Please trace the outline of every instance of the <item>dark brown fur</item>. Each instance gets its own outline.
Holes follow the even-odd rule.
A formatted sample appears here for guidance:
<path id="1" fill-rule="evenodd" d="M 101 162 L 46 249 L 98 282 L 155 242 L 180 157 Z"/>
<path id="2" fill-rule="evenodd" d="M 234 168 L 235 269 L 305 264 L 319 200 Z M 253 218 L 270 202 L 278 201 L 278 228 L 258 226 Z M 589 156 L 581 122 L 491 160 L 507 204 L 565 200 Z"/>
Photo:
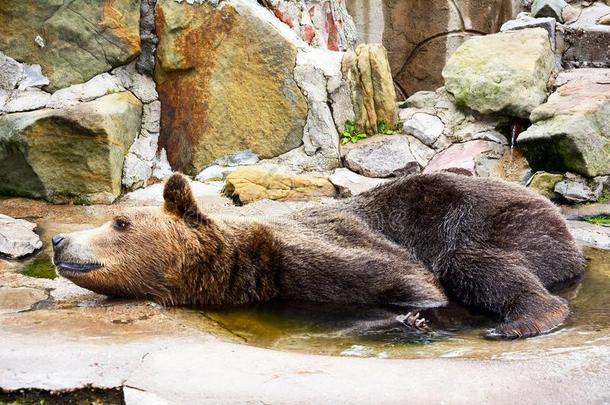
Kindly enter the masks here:
<path id="1" fill-rule="evenodd" d="M 164 192 L 165 204 L 161 212 L 143 212 L 120 218 L 98 230 L 68 235 L 56 248 L 55 261 L 60 273 L 82 286 L 104 294 L 150 298 L 167 305 L 238 305 L 280 298 L 339 303 L 393 303 L 414 306 L 438 306 L 446 303 L 445 292 L 457 302 L 484 310 L 501 318 L 502 322 L 489 336 L 507 338 L 531 336 L 551 330 L 564 321 L 569 312 L 567 303 L 549 293 L 547 288 L 583 274 L 584 261 L 557 210 L 550 202 L 520 187 L 496 180 L 473 178 L 446 173 L 401 178 L 357 197 L 328 206 L 307 209 L 274 220 L 240 219 L 227 220 L 208 216 L 199 210 L 185 178 L 176 174 L 168 180 Z M 101 267 L 85 272 L 66 270 L 67 263 L 100 263 Z"/>

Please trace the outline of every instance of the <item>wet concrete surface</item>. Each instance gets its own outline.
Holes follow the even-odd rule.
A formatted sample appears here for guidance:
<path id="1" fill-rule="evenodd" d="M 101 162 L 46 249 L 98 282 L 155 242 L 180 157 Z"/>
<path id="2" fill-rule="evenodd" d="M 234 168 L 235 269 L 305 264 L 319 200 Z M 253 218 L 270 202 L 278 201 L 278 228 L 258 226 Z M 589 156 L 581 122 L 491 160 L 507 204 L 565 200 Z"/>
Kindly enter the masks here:
<path id="1" fill-rule="evenodd" d="M 37 222 L 44 246 L 36 256 L 17 261 L 0 260 L 0 388 L 9 391 L 30 388 L 52 391 L 68 391 L 85 387 L 122 388 L 126 404 L 185 403 L 479 403 L 610 403 L 610 257 L 607 251 L 587 249 L 591 267 L 582 283 L 562 292 L 570 301 L 575 312 L 566 327 L 552 334 L 523 341 L 495 342 L 483 340 L 479 334 L 494 322 L 458 307 L 425 312 L 435 333 L 427 336 L 399 329 L 392 320 L 401 308 L 339 308 L 293 304 L 282 304 L 218 311 L 202 311 L 179 308 L 164 308 L 152 303 L 108 299 L 77 287 L 63 278 L 48 279 L 21 274 L 34 259 L 49 260 L 51 235 L 96 226 L 110 219 L 117 211 L 155 203 L 131 200 L 111 206 L 55 206 L 27 199 L 1 199 L 0 213 Z M 236 209 L 222 196 L 201 196 L 203 207 L 213 207 L 214 212 L 241 215 L 276 215 L 304 205 L 267 202 Z"/>

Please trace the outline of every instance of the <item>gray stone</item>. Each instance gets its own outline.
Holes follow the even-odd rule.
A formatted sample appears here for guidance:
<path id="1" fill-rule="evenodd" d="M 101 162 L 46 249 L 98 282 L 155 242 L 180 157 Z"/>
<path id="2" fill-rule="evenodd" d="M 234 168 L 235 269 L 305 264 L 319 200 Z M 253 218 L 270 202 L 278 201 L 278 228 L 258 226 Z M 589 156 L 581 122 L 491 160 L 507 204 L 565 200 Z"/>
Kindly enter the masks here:
<path id="1" fill-rule="evenodd" d="M 415 113 L 411 118 L 411 119 L 404 123 L 403 130 L 407 135 L 412 135 L 428 146 L 432 146 L 443 132 L 444 128 L 443 122 L 436 116 L 424 113 Z"/>
<path id="2" fill-rule="evenodd" d="M 555 18 L 549 17 L 536 18 L 529 16 L 521 16 L 520 18 L 513 20 L 509 20 L 502 25 L 500 31 L 511 31 L 532 28 L 544 28 L 548 32 L 552 45 L 553 49 L 555 49 L 556 41 L 556 25 L 557 21 Z"/>
<path id="3" fill-rule="evenodd" d="M 317 52 L 313 54 L 322 56 L 321 60 L 313 62 L 306 58 L 311 54 L 299 53 L 303 56 L 297 56 L 298 61 L 294 71 L 295 81 L 308 99 L 309 107 L 306 124 L 303 133 L 304 152 L 310 156 L 318 154 L 329 160 L 327 167 L 339 166 L 339 137 L 332 114 L 328 105 L 327 84 L 326 74 L 336 75 L 340 60 L 335 57 L 331 58 L 325 58 L 321 55 L 327 55 L 329 52 Z M 311 62 L 317 65 L 308 64 Z"/>
<path id="4" fill-rule="evenodd" d="M 216 180 L 220 181 L 225 179 L 228 174 L 235 170 L 238 166 L 228 167 L 215 164 L 206 168 L 199 173 L 195 178 L 195 180 L 200 182 L 204 182 L 212 180 Z"/>
<path id="5" fill-rule="evenodd" d="M 310 102 L 327 102 L 327 81 L 324 74 L 324 71 L 309 64 L 297 65 L 294 70 L 295 79 L 299 87 Z"/>
<path id="6" fill-rule="evenodd" d="M 158 99 L 158 95 L 155 83 L 152 77 L 141 73 L 136 70 L 136 62 L 129 63 L 130 64 L 116 68 L 111 73 L 122 87 L 129 90 L 139 99 L 144 103 L 149 103 Z"/>
<path id="7" fill-rule="evenodd" d="M 23 64 L 23 74 L 21 80 L 19 81 L 18 88 L 20 90 L 24 90 L 30 87 L 41 87 L 49 84 L 49 79 L 43 75 L 41 69 L 40 65 L 35 65 Z"/>
<path id="8" fill-rule="evenodd" d="M 248 165 L 254 165 L 259 161 L 259 157 L 254 153 L 250 150 L 245 150 L 243 151 L 239 151 L 225 156 L 215 161 L 214 164 L 226 167 L 232 167 Z"/>
<path id="9" fill-rule="evenodd" d="M 129 190 L 137 189 L 145 185 L 146 181 L 151 177 L 153 169 L 153 162 L 144 160 L 133 153 L 129 153 L 125 158 L 123 169 L 122 184 Z"/>
<path id="10" fill-rule="evenodd" d="M 142 128 L 150 133 L 159 133 L 160 129 L 160 121 L 161 107 L 161 103 L 157 100 L 144 105 L 143 108 L 142 124 Z"/>
<path id="11" fill-rule="evenodd" d="M 531 7 L 531 14 L 535 17 L 549 17 L 553 18 L 558 21 L 563 23 L 564 21 L 562 14 L 562 10 L 569 5 L 563 0 L 534 0 Z"/>
<path id="12" fill-rule="evenodd" d="M 4 108 L 0 107 L 0 111 L 4 110 L 5 112 L 12 113 L 10 112 L 29 111 L 45 107 L 51 98 L 51 94 L 45 92 L 36 88 L 31 88 L 24 91 L 14 91 L 8 98 L 5 103 Z"/>
<path id="13" fill-rule="evenodd" d="M 321 153 L 317 153 L 311 156 L 305 152 L 304 146 L 302 146 L 274 158 L 262 160 L 256 165 L 267 170 L 276 171 L 292 174 L 300 174 L 306 172 L 325 172 L 334 170 L 339 165 L 339 158 L 328 158 Z"/>
<path id="14" fill-rule="evenodd" d="M 415 173 L 419 171 L 419 164 L 415 158 L 411 153 L 408 140 L 405 136 L 382 136 L 378 135 L 347 146 L 342 151 L 344 163 L 346 167 L 355 172 L 368 177 L 377 177 L 381 178 Z"/>
<path id="15" fill-rule="evenodd" d="M 388 179 L 372 178 L 363 176 L 353 172 L 345 168 L 337 168 L 329 178 L 329 180 L 338 190 L 340 197 L 348 197 L 356 195 L 369 190 L 390 180 Z"/>
<path id="16" fill-rule="evenodd" d="M 17 258 L 25 256 L 32 253 L 36 250 L 42 248 L 42 243 L 39 237 L 34 231 L 37 225 L 33 223 L 20 219 L 15 219 L 0 213 L 0 254 L 13 258 Z"/>
<path id="17" fill-rule="evenodd" d="M 140 0 L 140 21 L 139 25 L 140 31 L 140 40 L 141 52 L 136 61 L 136 69 L 141 73 L 152 76 L 154 69 L 154 54 L 158 40 L 157 36 L 155 34 L 155 7 L 157 0 Z"/>
<path id="18" fill-rule="evenodd" d="M 117 93 L 124 90 L 113 76 L 107 73 L 103 73 L 94 77 L 85 83 L 73 85 L 57 91 L 53 93 L 47 106 L 51 108 L 63 108 L 76 105 L 80 102 L 85 102 L 110 94 Z"/>
<path id="19" fill-rule="evenodd" d="M 577 203 L 590 202 L 595 202 L 601 197 L 603 190 L 604 184 L 609 178 L 605 176 L 599 177 L 590 180 L 580 176 L 571 173 L 567 173 L 564 179 L 555 185 L 554 191 L 568 201 Z"/>
<path id="20" fill-rule="evenodd" d="M 411 153 L 418 163 L 422 168 L 426 167 L 429 162 L 434 156 L 437 152 L 435 150 L 427 146 L 418 139 L 412 136 L 406 136 L 409 142 L 409 146 Z"/>
<path id="21" fill-rule="evenodd" d="M 419 91 L 410 96 L 405 102 L 401 104 L 400 108 L 433 108 L 438 100 L 438 94 L 433 91 Z"/>
<path id="22" fill-rule="evenodd" d="M 169 163 L 167 158 L 167 154 L 165 149 L 161 149 L 161 150 L 156 158 L 153 162 L 153 170 L 152 177 L 157 179 L 162 180 L 170 176 L 173 172 L 173 171 Z"/>
<path id="23" fill-rule="evenodd" d="M 21 64 L 13 59 L 7 56 L 0 52 L 0 92 L 4 91 L 5 92 L 10 93 L 17 85 L 21 79 L 23 74 L 23 68 Z"/>

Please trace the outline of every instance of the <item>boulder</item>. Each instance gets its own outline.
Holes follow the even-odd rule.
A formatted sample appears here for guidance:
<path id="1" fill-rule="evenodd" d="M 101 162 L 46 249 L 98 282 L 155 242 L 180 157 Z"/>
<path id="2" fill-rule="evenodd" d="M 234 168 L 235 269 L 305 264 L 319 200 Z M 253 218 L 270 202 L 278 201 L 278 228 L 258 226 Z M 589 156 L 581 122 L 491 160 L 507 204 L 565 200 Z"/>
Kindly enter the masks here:
<path id="1" fill-rule="evenodd" d="M 217 7 L 207 2 L 200 4 L 179 3 L 173 0 L 159 0 L 156 9 L 156 33 L 159 39 L 156 56 L 155 78 L 162 107 L 160 146 L 166 149 L 169 161 L 174 169 L 194 174 L 215 160 L 233 151 L 249 149 L 262 158 L 272 158 L 295 148 L 301 144 L 307 117 L 307 102 L 296 82 L 293 75 L 299 41 L 294 32 L 276 19 L 257 3 L 240 0 L 220 3 Z"/>
<path id="2" fill-rule="evenodd" d="M 569 81 L 550 96 L 547 102 L 534 110 L 530 119 L 534 124 L 526 131 L 520 134 L 517 142 L 524 152 L 533 169 L 560 172 L 571 171 L 588 177 L 592 177 L 610 174 L 610 82 L 598 81 L 584 76 L 582 80 L 576 79 Z"/>
<path id="3" fill-rule="evenodd" d="M 355 144 L 348 144 L 342 147 L 343 164 L 351 170 L 364 176 L 381 178 L 411 174 L 419 172 L 420 168 L 416 158 L 412 155 L 407 137 L 394 135 L 388 136 L 377 135 L 373 137 L 362 140 Z"/>
<path id="4" fill-rule="evenodd" d="M 555 57 L 550 44 L 548 33 L 542 27 L 515 31 L 510 31 L 471 39 L 464 43 L 453 55 L 443 70 L 446 90 L 453 95 L 458 105 L 468 107 L 484 114 L 496 113 L 500 112 L 525 118 L 529 117 L 532 110 L 544 102 L 547 97 L 547 83 L 554 67 Z"/>
<path id="5" fill-rule="evenodd" d="M 42 243 L 39 237 L 34 231 L 37 225 L 22 219 L 15 219 L 0 213 L 0 254 L 7 256 L 12 259 L 19 258 L 27 255 L 42 247 Z"/>
<path id="6" fill-rule="evenodd" d="M 227 176 L 225 184 L 224 193 L 235 201 L 241 204 L 246 204 L 263 199 L 278 200 L 293 200 L 308 199 L 314 197 L 331 197 L 336 194 L 335 187 L 328 179 L 295 175 L 290 175 L 277 172 L 273 172 L 255 167 L 240 167 Z"/>
<path id="7" fill-rule="evenodd" d="M 0 194 L 44 198 L 52 202 L 111 203 L 120 193 L 123 162 L 129 148 L 140 128 L 142 104 L 131 93 L 122 92 L 105 96 L 92 101 L 61 109 L 44 109 L 31 112 L 8 114 L 0 117 Z"/>
<path id="8" fill-rule="evenodd" d="M 55 90 L 73 84 L 84 82 L 101 73 L 128 62 L 136 57 L 140 51 L 139 22 L 140 13 L 138 0 L 103 0 L 94 2 L 82 0 L 77 0 L 66 3 L 53 0 L 28 1 L 12 0 L 5 0 L 0 3 L 0 51 L 20 61 L 42 65 L 42 73 L 49 78 L 49 90 Z"/>
<path id="9" fill-rule="evenodd" d="M 354 122 L 357 128 L 369 134 L 377 134 L 379 123 L 384 123 L 388 129 L 394 129 L 398 121 L 398 113 L 396 103 L 396 95 L 386 50 L 381 44 L 360 44 L 354 52 L 349 52 L 344 56 L 342 69 L 343 77 L 351 85 L 352 99 L 355 117 Z"/>
<path id="10" fill-rule="evenodd" d="M 550 199 L 554 199 L 558 196 L 555 192 L 555 186 L 565 178 L 563 174 L 552 173 L 541 171 L 542 172 L 537 172 L 532 176 L 527 185 L 527 187 Z"/>
<path id="11" fill-rule="evenodd" d="M 549 17 L 553 18 L 559 22 L 563 23 L 564 21 L 562 14 L 562 10 L 569 5 L 563 0 L 534 0 L 531 6 L 531 14 L 535 17 Z"/>
<path id="12" fill-rule="evenodd" d="M 329 180 L 337 189 L 341 197 L 350 197 L 367 191 L 390 180 L 391 179 L 384 179 L 365 177 L 351 171 L 345 168 L 337 168 L 329 178 Z"/>

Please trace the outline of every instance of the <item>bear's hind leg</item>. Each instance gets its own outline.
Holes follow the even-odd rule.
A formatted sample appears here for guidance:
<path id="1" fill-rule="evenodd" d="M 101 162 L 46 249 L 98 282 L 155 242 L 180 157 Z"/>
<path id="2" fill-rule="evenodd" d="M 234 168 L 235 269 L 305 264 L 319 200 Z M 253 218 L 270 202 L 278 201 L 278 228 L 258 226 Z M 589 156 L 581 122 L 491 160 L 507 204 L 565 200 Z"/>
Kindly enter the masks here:
<path id="1" fill-rule="evenodd" d="M 551 332 L 564 323 L 570 313 L 568 305 L 566 301 L 559 297 L 547 294 L 535 295 L 528 297 L 522 297 L 504 317 L 504 321 L 494 329 L 487 331 L 485 337 L 492 339 L 514 339 L 531 337 Z"/>
<path id="2" fill-rule="evenodd" d="M 487 333 L 486 337 L 496 339 L 512 339 L 530 337 L 549 332 L 561 325 L 569 315 L 569 307 L 564 300 L 549 293 L 539 280 L 521 261 L 502 251 L 491 249 L 484 253 L 477 250 L 463 250 L 452 255 L 439 270 L 439 277 L 446 290 L 461 303 L 493 313 L 502 319 L 502 323 Z"/>

